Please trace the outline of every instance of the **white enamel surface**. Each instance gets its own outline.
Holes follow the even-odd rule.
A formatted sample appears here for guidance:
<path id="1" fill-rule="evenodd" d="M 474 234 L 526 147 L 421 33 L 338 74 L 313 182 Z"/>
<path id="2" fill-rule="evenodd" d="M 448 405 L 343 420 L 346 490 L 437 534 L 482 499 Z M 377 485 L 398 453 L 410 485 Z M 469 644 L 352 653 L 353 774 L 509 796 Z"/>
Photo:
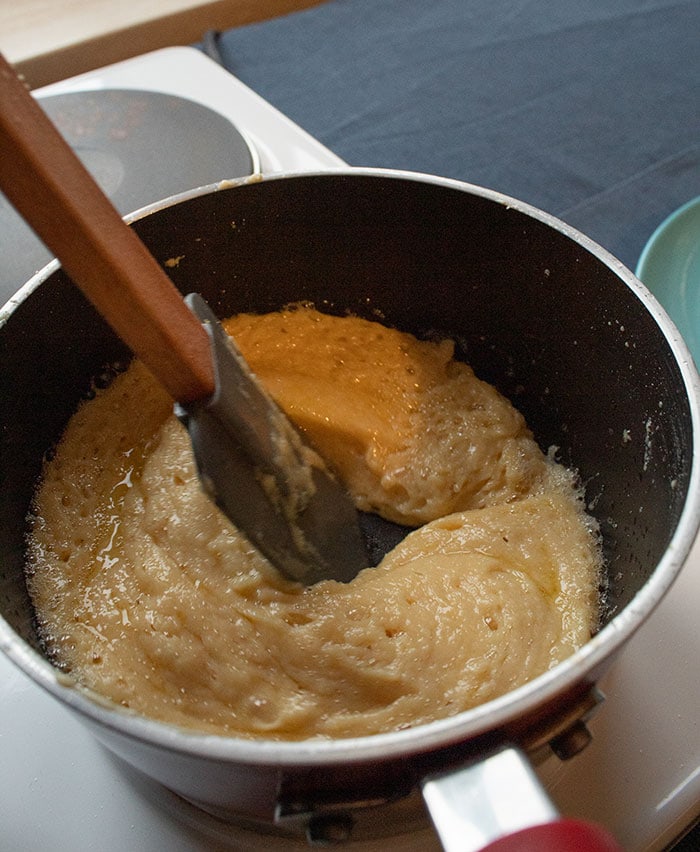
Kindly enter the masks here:
<path id="1" fill-rule="evenodd" d="M 600 685 L 608 698 L 589 726 L 595 739 L 585 752 L 564 765 L 551 757 L 538 771 L 560 812 L 595 820 L 607 826 L 629 852 L 657 852 L 700 816 L 700 679 L 697 674 L 700 645 L 697 612 L 700 601 L 700 545 L 696 544 L 672 591 L 634 638 Z M 0 848 L 36 852 L 50 848 L 54 852 L 120 852 L 125 849 L 177 852 L 309 848 L 226 828 L 118 765 L 69 712 L 0 655 Z M 46 88 L 44 94 L 105 87 L 148 89 L 190 98 L 222 113 L 247 134 L 259 152 L 263 172 L 315 170 L 345 166 L 342 161 L 229 74 L 192 48 L 171 48 Z M 436 850 L 440 848 L 431 830 L 391 842 L 391 850 Z M 353 845 L 357 850 L 387 849 L 386 841 Z"/>
<path id="2" fill-rule="evenodd" d="M 193 100 L 222 114 L 249 138 L 259 153 L 263 172 L 302 171 L 346 166 L 343 161 L 224 69 L 193 48 L 175 47 L 158 51 L 36 90 L 37 95 L 53 95 L 79 90 L 98 90 L 104 88 L 139 89 L 153 90 Z"/>

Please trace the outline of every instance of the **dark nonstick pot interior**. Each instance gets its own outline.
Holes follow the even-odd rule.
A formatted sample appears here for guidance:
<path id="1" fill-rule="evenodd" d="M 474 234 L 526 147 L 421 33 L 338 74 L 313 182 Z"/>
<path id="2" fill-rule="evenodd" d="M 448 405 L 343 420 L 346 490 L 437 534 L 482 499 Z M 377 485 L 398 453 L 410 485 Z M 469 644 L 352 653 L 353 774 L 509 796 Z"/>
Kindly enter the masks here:
<path id="1" fill-rule="evenodd" d="M 139 219 L 133 225 L 182 291 L 200 291 L 221 317 L 240 311 L 269 311 L 302 299 L 332 313 L 352 312 L 422 336 L 449 335 L 458 342 L 458 354 L 509 397 L 525 415 L 542 448 L 558 447 L 558 457 L 580 471 L 591 511 L 600 522 L 608 564 L 607 619 L 626 606 L 656 567 L 678 523 L 688 487 L 692 453 L 692 425 L 686 389 L 667 337 L 624 277 L 632 277 L 599 249 L 548 217 L 485 191 L 398 174 L 360 172 L 264 180 L 198 195 Z M 29 642 L 36 645 L 22 574 L 25 518 L 42 461 L 78 402 L 130 356 L 59 268 L 7 312 L 0 333 L 2 368 L 2 468 L 0 554 L 0 601 L 5 619 Z"/>

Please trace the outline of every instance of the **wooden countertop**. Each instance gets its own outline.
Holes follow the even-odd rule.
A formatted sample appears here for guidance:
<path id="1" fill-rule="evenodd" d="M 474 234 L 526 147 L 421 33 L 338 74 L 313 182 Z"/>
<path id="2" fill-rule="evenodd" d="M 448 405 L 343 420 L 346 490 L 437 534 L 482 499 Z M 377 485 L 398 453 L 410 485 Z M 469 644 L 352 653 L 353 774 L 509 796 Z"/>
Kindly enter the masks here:
<path id="1" fill-rule="evenodd" d="M 25 77 L 29 86 L 33 88 L 166 46 L 189 44 L 198 41 L 208 29 L 222 30 L 319 4 L 323 0 L 139 0 L 135 2 L 120 0 L 0 0 L 0 51 Z"/>

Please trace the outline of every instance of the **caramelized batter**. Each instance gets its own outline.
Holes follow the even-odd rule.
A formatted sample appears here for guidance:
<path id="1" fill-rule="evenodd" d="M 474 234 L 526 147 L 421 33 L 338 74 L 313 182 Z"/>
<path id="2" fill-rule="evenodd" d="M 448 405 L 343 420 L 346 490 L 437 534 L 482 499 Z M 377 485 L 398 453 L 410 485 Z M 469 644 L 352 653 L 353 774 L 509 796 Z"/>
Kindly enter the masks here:
<path id="1" fill-rule="evenodd" d="M 427 343 L 360 319 L 330 317 L 302 308 L 271 315 L 234 317 L 228 324 L 249 363 L 289 415 L 347 482 L 359 506 L 403 523 L 421 524 L 376 567 L 364 570 L 348 585 L 328 580 L 306 589 L 283 579 L 211 503 L 199 487 L 187 434 L 172 414 L 171 401 L 138 361 L 75 414 L 45 471 L 35 502 L 35 520 L 29 548 L 29 584 L 46 647 L 52 658 L 81 684 L 134 711 L 189 728 L 237 736 L 295 740 L 317 737 L 352 737 L 405 728 L 460 712 L 519 686 L 567 657 L 588 639 L 596 624 L 599 556 L 594 525 L 584 512 L 570 473 L 542 456 L 517 411 L 464 365 L 451 360 L 451 343 Z"/>
<path id="2" fill-rule="evenodd" d="M 455 511 L 507 502 L 528 493 L 544 475 L 546 463 L 520 413 L 491 386 L 477 379 L 469 366 L 453 359 L 454 344 L 447 339 L 439 343 L 419 341 L 415 337 L 357 317 L 331 317 L 307 308 L 260 315 L 239 315 L 225 323 L 251 367 L 292 420 L 301 427 L 330 466 L 334 467 L 353 493 L 358 507 L 402 524 L 418 525 Z"/>

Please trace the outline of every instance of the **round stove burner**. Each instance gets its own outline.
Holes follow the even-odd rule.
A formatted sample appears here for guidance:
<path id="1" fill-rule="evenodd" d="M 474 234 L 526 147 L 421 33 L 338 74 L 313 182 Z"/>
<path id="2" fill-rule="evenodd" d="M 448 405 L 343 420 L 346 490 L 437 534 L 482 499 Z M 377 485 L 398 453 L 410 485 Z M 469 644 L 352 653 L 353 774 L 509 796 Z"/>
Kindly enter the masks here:
<path id="1" fill-rule="evenodd" d="M 107 89 L 69 93 L 39 98 L 40 104 L 119 211 L 124 215 L 180 192 L 226 179 L 249 175 L 259 170 L 259 159 L 249 140 L 225 117 L 205 106 L 184 98 L 152 91 Z M 0 196 L 0 300 L 1 304 L 53 257 L 36 237 L 1 193 Z"/>

